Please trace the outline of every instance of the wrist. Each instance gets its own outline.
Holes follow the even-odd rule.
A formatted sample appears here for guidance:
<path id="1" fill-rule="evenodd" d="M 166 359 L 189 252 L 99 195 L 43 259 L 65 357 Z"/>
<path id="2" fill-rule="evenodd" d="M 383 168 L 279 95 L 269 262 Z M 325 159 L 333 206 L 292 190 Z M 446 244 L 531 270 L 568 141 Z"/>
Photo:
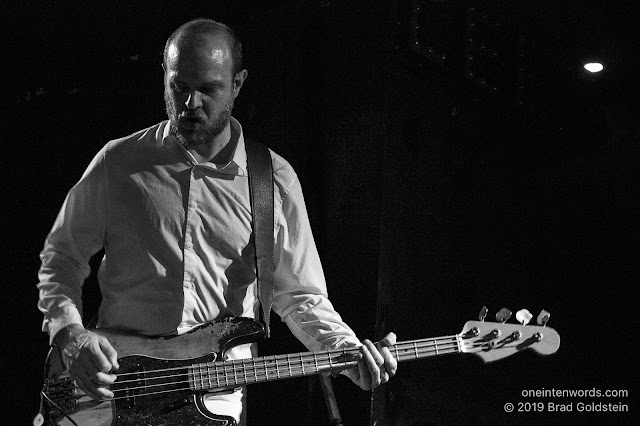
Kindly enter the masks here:
<path id="1" fill-rule="evenodd" d="M 86 330 L 81 324 L 71 324 L 64 327 L 57 332 L 53 338 L 53 345 L 64 349 L 67 345 L 73 341 L 73 337 Z"/>

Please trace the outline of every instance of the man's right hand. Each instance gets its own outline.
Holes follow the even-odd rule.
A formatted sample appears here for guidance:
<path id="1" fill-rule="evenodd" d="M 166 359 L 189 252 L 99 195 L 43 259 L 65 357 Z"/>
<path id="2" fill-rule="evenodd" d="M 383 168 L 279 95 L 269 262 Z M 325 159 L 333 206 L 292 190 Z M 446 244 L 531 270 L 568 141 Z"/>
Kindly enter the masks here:
<path id="1" fill-rule="evenodd" d="M 70 374 L 80 388 L 95 400 L 113 399 L 113 394 L 107 387 L 116 380 L 116 375 L 111 373 L 119 368 L 117 360 L 117 353 L 106 337 L 85 329 L 82 325 L 74 324 L 61 329 L 55 336 L 55 343 L 60 347 L 63 360 Z"/>

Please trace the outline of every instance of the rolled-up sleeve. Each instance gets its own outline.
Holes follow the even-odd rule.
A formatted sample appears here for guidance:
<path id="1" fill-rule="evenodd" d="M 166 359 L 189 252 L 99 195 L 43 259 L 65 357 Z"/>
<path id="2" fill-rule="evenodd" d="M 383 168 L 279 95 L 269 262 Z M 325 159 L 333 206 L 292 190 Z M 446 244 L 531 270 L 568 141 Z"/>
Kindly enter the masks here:
<path id="1" fill-rule="evenodd" d="M 359 341 L 349 326 L 343 322 L 328 298 L 325 279 L 321 264 L 310 226 L 301 186 L 295 172 L 289 167 L 276 171 L 276 189 L 280 196 L 275 196 L 275 243 L 274 258 L 275 266 L 274 277 L 275 283 L 274 302 L 273 309 L 288 326 L 294 335 L 310 350 L 322 350 L 361 345 Z M 284 174 L 284 178 L 281 182 L 277 177 Z M 287 182 L 286 186 L 277 184 Z"/>
<path id="2" fill-rule="evenodd" d="M 49 333 L 51 341 L 59 330 L 70 324 L 82 323 L 82 286 L 90 272 L 89 259 L 104 246 L 106 206 L 104 204 L 106 188 L 104 172 L 104 161 L 105 147 L 95 157 L 79 181 L 68 193 L 40 254 L 41 266 L 38 274 L 39 282 L 39 297 L 38 308 L 44 315 L 43 330 Z"/>

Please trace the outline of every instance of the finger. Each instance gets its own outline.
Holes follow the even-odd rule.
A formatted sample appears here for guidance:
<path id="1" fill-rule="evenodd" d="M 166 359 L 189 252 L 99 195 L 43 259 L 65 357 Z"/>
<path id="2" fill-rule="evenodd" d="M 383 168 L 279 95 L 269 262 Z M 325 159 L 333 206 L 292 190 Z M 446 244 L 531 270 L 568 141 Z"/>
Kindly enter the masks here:
<path id="1" fill-rule="evenodd" d="M 117 353 L 116 351 L 107 339 L 105 339 L 100 341 L 100 346 L 108 361 L 110 363 L 113 370 L 118 370 L 119 366 L 117 358 Z"/>
<path id="2" fill-rule="evenodd" d="M 97 388 L 97 390 L 99 396 L 98 400 L 104 400 L 113 399 L 114 395 L 108 388 L 102 387 Z"/>
<path id="3" fill-rule="evenodd" d="M 108 374 L 94 370 L 94 372 L 88 374 L 90 384 L 85 380 L 85 384 L 91 386 L 92 391 L 97 397 L 97 399 L 110 399 L 115 395 L 106 387 L 111 384 L 116 380 L 117 376 L 112 374 Z"/>
<path id="4" fill-rule="evenodd" d="M 95 387 L 91 388 L 92 392 L 88 395 L 95 400 L 105 400 L 112 399 L 114 396 L 113 392 L 111 392 L 108 388 L 100 386 L 101 387 Z"/>
<path id="5" fill-rule="evenodd" d="M 382 384 L 387 383 L 392 376 L 395 375 L 395 371 L 397 367 L 397 364 L 388 347 L 380 345 L 379 341 L 370 351 L 378 368 L 378 375 L 379 379 L 376 386 Z"/>
<path id="6" fill-rule="evenodd" d="M 384 347 L 379 350 L 384 360 L 384 369 L 389 375 L 391 377 L 395 376 L 397 369 L 397 360 L 390 351 L 388 347 Z"/>
<path id="7" fill-rule="evenodd" d="M 368 369 L 370 377 L 370 385 L 372 389 L 376 387 L 381 384 L 380 370 L 380 366 L 383 365 L 384 361 L 378 350 L 372 342 L 368 340 L 365 340 L 362 347 L 363 357 Z"/>
<path id="8" fill-rule="evenodd" d="M 397 337 L 394 332 L 390 332 L 380 341 L 375 344 L 379 347 L 382 347 L 391 346 L 396 344 Z"/>
<path id="9" fill-rule="evenodd" d="M 82 377 L 77 375 L 71 375 L 74 379 L 77 386 L 88 396 L 93 399 L 99 399 L 99 397 L 95 391 L 97 389 L 94 385 L 90 386 L 85 383 L 85 378 Z"/>
<path id="10" fill-rule="evenodd" d="M 109 390 L 104 387 L 98 385 L 92 380 L 91 375 L 84 370 L 75 369 L 72 375 L 77 384 L 87 395 L 93 399 L 97 400 L 101 400 L 113 398 L 113 393 Z"/>
<path id="11" fill-rule="evenodd" d="M 93 380 L 92 381 L 99 386 L 106 386 L 110 385 L 116 381 L 117 377 L 115 374 L 107 374 L 102 372 L 98 372 L 93 376 Z"/>
<path id="12" fill-rule="evenodd" d="M 364 361 L 364 356 L 358 362 L 357 366 L 359 375 L 358 379 L 358 383 L 360 387 L 364 390 L 371 390 L 371 384 L 370 373 Z"/>
<path id="13" fill-rule="evenodd" d="M 113 397 L 113 393 L 109 390 L 104 388 L 105 385 L 109 385 L 115 381 L 116 376 L 111 374 L 107 374 L 100 371 L 94 362 L 95 354 L 91 354 L 84 347 L 80 354 L 70 367 L 69 371 L 76 381 L 81 383 L 78 385 L 90 396 L 95 399 L 104 399 Z"/>
<path id="14" fill-rule="evenodd" d="M 100 342 L 98 349 L 92 352 L 92 361 L 93 365 L 97 368 L 97 370 L 101 372 L 106 373 L 110 372 L 113 368 L 113 364 L 104 352 L 104 346 Z"/>
<path id="15" fill-rule="evenodd" d="M 365 345 L 368 350 L 377 369 L 383 365 L 384 363 L 384 359 L 379 350 L 377 344 L 373 344 L 370 340 L 366 340 L 362 343 Z"/>
<path id="16" fill-rule="evenodd" d="M 390 347 L 396 344 L 397 338 L 394 332 L 390 332 L 381 340 L 376 343 L 376 347 L 378 348 L 380 353 L 383 358 L 383 365 L 381 368 L 383 376 L 382 379 L 382 383 L 386 383 L 389 379 L 395 375 L 397 370 L 397 359 L 393 356 L 391 352 Z M 387 373 L 387 376 L 384 376 L 384 373 Z"/>

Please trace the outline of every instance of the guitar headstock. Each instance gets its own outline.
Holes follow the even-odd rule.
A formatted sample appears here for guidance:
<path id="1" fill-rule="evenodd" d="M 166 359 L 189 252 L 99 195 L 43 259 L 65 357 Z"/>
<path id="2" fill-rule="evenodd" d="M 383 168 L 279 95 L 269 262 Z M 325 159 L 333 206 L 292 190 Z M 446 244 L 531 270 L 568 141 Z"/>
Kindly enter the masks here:
<path id="1" fill-rule="evenodd" d="M 541 355 L 549 355 L 554 353 L 558 350 L 560 343 L 560 336 L 554 329 L 545 326 L 549 316 L 548 312 L 544 311 L 538 316 L 538 323 L 544 325 L 538 326 L 526 325 L 531 317 L 527 310 L 519 311 L 516 316 L 522 324 L 510 324 L 506 322 L 511 315 L 510 311 L 504 309 L 499 312 L 497 317 L 500 322 L 484 322 L 484 315 L 486 315 L 486 307 L 481 313 L 480 321 L 468 321 L 459 335 L 461 352 L 477 354 L 485 362 L 491 362 L 505 358 L 519 352 L 530 349 Z"/>

